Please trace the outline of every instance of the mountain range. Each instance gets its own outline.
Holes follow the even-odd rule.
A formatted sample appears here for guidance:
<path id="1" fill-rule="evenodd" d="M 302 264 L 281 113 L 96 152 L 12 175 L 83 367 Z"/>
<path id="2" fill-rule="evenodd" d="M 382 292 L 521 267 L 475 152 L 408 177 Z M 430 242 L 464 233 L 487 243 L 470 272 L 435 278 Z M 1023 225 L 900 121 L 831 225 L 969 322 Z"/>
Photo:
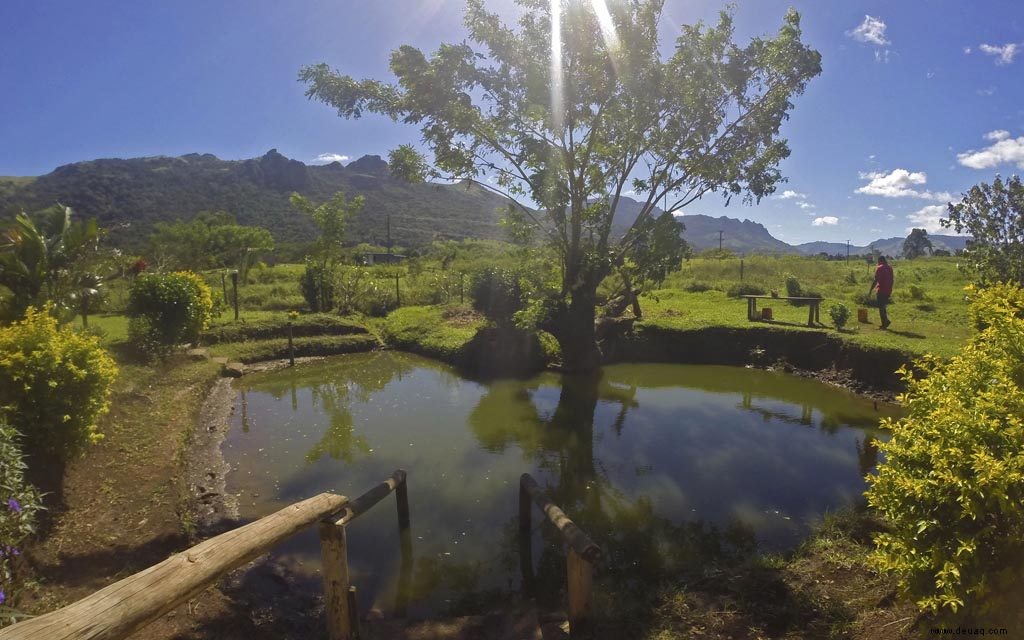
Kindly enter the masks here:
<path id="1" fill-rule="evenodd" d="M 509 200 L 474 183 L 445 184 L 433 183 L 410 184 L 391 177 L 386 160 L 370 154 L 347 164 L 308 165 L 271 150 L 259 158 L 226 162 L 210 154 L 83 161 L 65 165 L 41 177 L 0 178 L 0 218 L 22 210 L 33 211 L 59 202 L 68 205 L 84 218 L 94 218 L 108 231 L 111 244 L 136 252 L 143 250 L 155 223 L 190 218 L 199 212 L 223 210 L 234 214 L 239 223 L 269 228 L 279 245 L 309 242 L 315 233 L 311 221 L 291 207 L 288 196 L 296 191 L 316 202 L 328 199 L 337 191 L 365 197 L 365 207 L 349 224 L 349 237 L 356 242 L 384 243 L 386 222 L 389 218 L 393 243 L 403 246 L 419 246 L 437 239 L 505 239 L 500 220 Z M 721 246 L 738 253 L 846 254 L 844 243 L 813 242 L 792 246 L 772 236 L 762 224 L 748 220 L 692 214 L 681 216 L 686 229 L 683 236 L 697 251 Z M 612 225 L 620 232 L 633 223 L 643 204 L 623 196 Z M 888 255 L 899 255 L 904 237 L 879 239 L 866 246 L 850 245 L 851 254 L 864 253 L 876 249 Z M 955 251 L 965 247 L 966 237 L 931 235 L 934 248 Z"/>

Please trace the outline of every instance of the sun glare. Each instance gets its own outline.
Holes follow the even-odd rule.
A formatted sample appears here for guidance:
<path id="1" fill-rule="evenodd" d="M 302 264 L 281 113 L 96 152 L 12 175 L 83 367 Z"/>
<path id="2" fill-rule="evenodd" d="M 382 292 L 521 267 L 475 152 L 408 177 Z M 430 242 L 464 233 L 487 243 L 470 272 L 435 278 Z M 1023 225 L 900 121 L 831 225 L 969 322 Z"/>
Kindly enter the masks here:
<path id="1" fill-rule="evenodd" d="M 614 54 L 619 48 L 619 40 L 616 31 L 615 26 L 605 0 L 590 0 L 595 13 L 606 45 L 609 51 Z"/>
<path id="2" fill-rule="evenodd" d="M 561 7 L 561 0 L 550 0 L 551 30 L 551 104 L 553 127 L 556 132 L 561 132 L 563 127 L 563 112 L 564 90 L 562 54 Z"/>

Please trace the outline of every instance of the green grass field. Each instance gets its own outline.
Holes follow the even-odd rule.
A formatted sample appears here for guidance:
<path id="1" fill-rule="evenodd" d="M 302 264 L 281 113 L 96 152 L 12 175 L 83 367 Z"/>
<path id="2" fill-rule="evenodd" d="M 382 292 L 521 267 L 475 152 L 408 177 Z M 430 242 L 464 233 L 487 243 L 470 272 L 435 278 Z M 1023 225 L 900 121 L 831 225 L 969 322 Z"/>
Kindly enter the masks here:
<path id="1" fill-rule="evenodd" d="M 933 258 L 894 262 L 895 282 L 893 303 L 888 309 L 893 325 L 888 331 L 879 331 L 877 309 L 869 308 L 869 324 L 857 323 L 856 309 L 863 306 L 856 298 L 867 293 L 872 281 L 874 266 L 861 261 L 842 262 L 800 257 L 767 257 L 755 256 L 743 259 L 743 282 L 759 286 L 768 293 L 773 289 L 786 296 L 786 275 L 795 276 L 804 291 L 812 291 L 826 298 L 821 305 L 821 321 L 833 331 L 827 309 L 838 301 L 849 307 L 853 315 L 841 335 L 856 342 L 902 350 L 916 354 L 931 353 L 945 357 L 952 355 L 971 334 L 964 288 L 968 283 L 967 277 L 958 269 L 955 258 Z M 726 296 L 730 287 L 740 282 L 740 259 L 695 259 L 685 262 L 682 270 L 671 275 L 659 289 L 651 291 L 641 298 L 645 323 L 663 328 L 690 329 L 713 326 L 745 327 L 762 326 L 767 323 L 750 323 L 746 317 L 746 300 Z M 774 324 L 796 329 L 805 328 L 808 308 L 794 306 L 783 300 L 759 300 L 758 308 L 767 306 L 773 308 Z M 707 287 L 706 291 L 690 292 Z"/>
<path id="2" fill-rule="evenodd" d="M 802 289 L 824 296 L 820 317 L 824 326 L 813 330 L 834 332 L 828 312 L 830 306 L 841 301 L 853 314 L 840 336 L 855 342 L 918 354 L 931 353 L 944 357 L 952 356 L 971 334 L 964 289 L 969 280 L 958 268 L 956 258 L 928 258 L 894 261 L 896 282 L 890 314 L 893 324 L 889 331 L 879 331 L 877 309 L 868 309 L 870 324 L 857 323 L 856 309 L 863 306 L 875 266 L 859 260 L 848 262 L 793 256 L 752 256 L 743 259 L 742 283 L 786 295 L 786 276 L 796 277 Z M 459 274 L 484 264 L 483 258 L 474 254 L 442 268 L 440 262 L 422 259 L 416 264 L 369 268 L 348 266 L 347 270 L 364 269 L 371 280 L 389 288 L 376 294 L 388 298 L 386 308 L 394 308 L 393 274 L 399 274 L 402 306 L 381 320 L 358 314 L 352 318 L 396 346 L 422 344 L 428 351 L 451 352 L 470 340 L 483 321 L 467 321 L 469 278 Z M 738 328 L 762 327 L 768 324 L 794 330 L 806 330 L 807 307 L 796 307 L 782 300 L 759 300 L 758 307 L 772 307 L 774 319 L 771 323 L 749 322 L 746 317 L 746 300 L 728 296 L 729 289 L 740 283 L 740 259 L 693 258 L 657 288 L 642 295 L 643 323 L 653 327 L 682 330 L 718 326 Z M 290 310 L 302 310 L 305 306 L 297 284 L 304 265 L 289 264 L 253 269 L 249 283 L 239 286 L 240 326 L 285 325 Z M 121 313 L 126 296 L 119 281 L 111 285 L 107 313 L 90 316 L 90 325 L 109 344 L 127 339 L 127 320 Z M 236 324 L 232 307 L 224 303 L 219 271 L 204 273 L 219 307 L 210 329 L 214 332 L 229 332 Z M 228 280 L 228 300 L 232 297 Z"/>

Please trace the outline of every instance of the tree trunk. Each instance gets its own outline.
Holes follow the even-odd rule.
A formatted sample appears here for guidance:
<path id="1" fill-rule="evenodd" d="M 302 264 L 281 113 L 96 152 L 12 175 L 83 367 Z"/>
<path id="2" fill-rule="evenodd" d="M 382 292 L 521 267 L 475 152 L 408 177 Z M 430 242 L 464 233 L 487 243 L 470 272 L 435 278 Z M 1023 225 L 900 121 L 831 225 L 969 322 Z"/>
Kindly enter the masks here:
<path id="1" fill-rule="evenodd" d="M 560 311 L 545 328 L 553 334 L 558 341 L 561 350 L 564 370 L 571 372 L 588 372 L 597 370 L 601 364 L 601 353 L 598 347 L 595 331 L 595 316 L 596 290 L 586 292 L 577 292 L 569 305 Z"/>

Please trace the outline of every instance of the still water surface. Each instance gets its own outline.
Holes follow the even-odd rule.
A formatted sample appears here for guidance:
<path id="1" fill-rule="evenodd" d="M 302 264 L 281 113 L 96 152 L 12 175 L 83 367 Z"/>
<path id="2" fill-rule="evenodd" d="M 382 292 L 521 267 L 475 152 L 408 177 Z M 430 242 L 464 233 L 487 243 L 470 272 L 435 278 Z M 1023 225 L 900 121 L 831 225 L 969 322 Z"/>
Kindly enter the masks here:
<path id="1" fill-rule="evenodd" d="M 408 608 L 410 614 L 465 613 L 519 589 L 521 578 L 516 532 L 518 477 L 528 471 L 610 556 L 605 573 L 620 584 L 727 560 L 754 551 L 783 551 L 796 545 L 822 515 L 859 499 L 865 487 L 863 478 L 877 463 L 878 419 L 894 410 L 825 384 L 778 373 L 729 367 L 658 364 L 622 364 L 605 367 L 599 376 L 543 374 L 530 379 L 481 383 L 465 379 L 444 364 L 404 353 L 383 352 L 343 356 L 276 372 L 254 374 L 240 379 L 232 427 L 223 449 L 232 468 L 227 489 L 238 495 L 242 517 L 255 518 L 326 490 L 356 497 L 400 468 L 408 470 L 413 546 L 412 564 L 400 562 L 394 499 L 383 502 L 348 527 L 350 562 L 363 607 Z M 536 511 L 533 559 L 541 589 L 555 590 L 564 575 L 554 533 Z M 278 556 L 301 570 L 318 571 L 320 549 L 314 532 L 285 543 Z"/>

